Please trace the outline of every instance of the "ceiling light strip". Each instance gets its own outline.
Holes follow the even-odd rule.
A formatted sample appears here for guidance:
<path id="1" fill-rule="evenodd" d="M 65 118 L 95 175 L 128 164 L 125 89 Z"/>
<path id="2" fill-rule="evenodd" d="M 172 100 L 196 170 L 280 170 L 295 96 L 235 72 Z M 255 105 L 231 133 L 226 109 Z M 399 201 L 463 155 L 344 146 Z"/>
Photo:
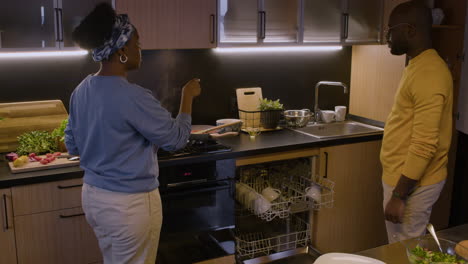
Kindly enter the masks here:
<path id="1" fill-rule="evenodd" d="M 76 50 L 74 51 L 36 51 L 14 52 L 0 52 L 0 58 L 38 58 L 59 57 L 66 57 L 83 56 L 88 54 L 88 50 Z"/>
<path id="2" fill-rule="evenodd" d="M 228 47 L 221 47 L 213 49 L 214 52 L 221 53 L 249 53 L 249 52 L 253 53 L 272 52 L 316 52 L 337 51 L 342 50 L 342 46 L 303 46 L 299 47 L 238 47 L 234 48 Z"/>

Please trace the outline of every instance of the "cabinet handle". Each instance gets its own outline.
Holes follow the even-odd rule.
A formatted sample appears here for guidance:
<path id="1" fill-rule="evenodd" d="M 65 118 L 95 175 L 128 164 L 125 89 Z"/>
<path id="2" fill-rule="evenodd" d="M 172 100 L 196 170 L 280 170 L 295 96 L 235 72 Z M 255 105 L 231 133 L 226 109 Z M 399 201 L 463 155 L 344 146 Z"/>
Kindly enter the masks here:
<path id="1" fill-rule="evenodd" d="M 261 22 L 261 32 L 260 37 L 261 39 L 265 39 L 266 37 L 266 12 L 264 11 L 259 11 Z"/>
<path id="2" fill-rule="evenodd" d="M 328 156 L 329 156 L 328 152 L 324 152 L 325 158 L 325 173 L 324 178 L 328 178 Z"/>
<path id="3" fill-rule="evenodd" d="M 64 215 L 59 215 L 59 217 L 63 219 L 66 218 L 70 218 L 75 217 L 82 216 L 86 215 L 84 213 L 80 213 L 80 214 Z"/>
<path id="4" fill-rule="evenodd" d="M 55 14 L 55 28 L 56 38 L 56 42 L 60 41 L 59 30 L 59 13 L 58 8 L 54 8 Z"/>
<path id="5" fill-rule="evenodd" d="M 67 189 L 72 188 L 81 187 L 84 185 L 82 184 L 79 184 L 75 185 L 64 186 L 58 185 L 57 188 L 59 189 Z"/>
<path id="6" fill-rule="evenodd" d="M 346 39 L 348 38 L 349 26 L 349 15 L 348 13 L 344 13 L 342 14 L 343 18 L 342 20 L 343 25 L 342 32 L 342 39 Z"/>
<path id="7" fill-rule="evenodd" d="M 63 32 L 63 9 L 59 8 L 58 10 L 59 18 L 59 32 L 60 36 L 59 41 L 63 42 L 64 41 L 63 36 L 64 35 Z"/>
<path id="8" fill-rule="evenodd" d="M 216 15 L 212 14 L 210 16 L 211 30 L 210 43 L 215 43 L 215 33 L 216 35 L 215 28 L 216 30 L 215 16 Z"/>
<path id="9" fill-rule="evenodd" d="M 45 13 L 44 6 L 42 6 L 40 7 L 41 13 L 41 26 L 44 26 L 45 22 Z"/>
<path id="10" fill-rule="evenodd" d="M 6 194 L 3 194 L 3 195 L 2 199 L 3 197 L 4 213 L 4 223 L 3 230 L 6 231 L 9 229 L 8 216 L 7 202 L 7 198 Z"/>

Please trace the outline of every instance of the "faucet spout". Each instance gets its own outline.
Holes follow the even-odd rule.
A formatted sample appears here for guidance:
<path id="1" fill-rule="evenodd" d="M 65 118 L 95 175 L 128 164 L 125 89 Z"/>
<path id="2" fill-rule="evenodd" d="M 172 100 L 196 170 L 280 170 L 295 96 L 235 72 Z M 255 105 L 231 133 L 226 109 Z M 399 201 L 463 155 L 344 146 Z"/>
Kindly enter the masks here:
<path id="1" fill-rule="evenodd" d="M 315 121 L 317 124 L 319 117 L 319 111 L 320 111 L 318 103 L 320 101 L 318 100 L 319 94 L 319 90 L 320 86 L 325 85 L 332 86 L 336 86 L 343 87 L 345 95 L 346 94 L 348 93 L 348 88 L 346 84 L 341 82 L 325 81 L 321 81 L 317 83 L 315 87 L 315 97 L 314 110 L 314 114 L 316 119 Z"/>

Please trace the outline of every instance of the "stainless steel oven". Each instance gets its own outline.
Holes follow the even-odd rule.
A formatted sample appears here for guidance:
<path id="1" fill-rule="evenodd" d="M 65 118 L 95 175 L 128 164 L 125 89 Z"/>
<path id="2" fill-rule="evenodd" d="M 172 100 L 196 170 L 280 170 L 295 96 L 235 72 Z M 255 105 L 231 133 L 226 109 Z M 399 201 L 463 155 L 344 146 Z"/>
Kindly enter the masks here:
<path id="1" fill-rule="evenodd" d="M 160 170 L 160 190 L 163 207 L 163 221 L 157 263 L 162 264 L 170 263 L 175 264 L 193 263 L 213 258 L 234 254 L 235 249 L 232 231 L 235 222 L 234 209 L 234 190 L 235 160 L 224 160 L 222 161 L 212 161 L 194 164 L 162 168 Z"/>

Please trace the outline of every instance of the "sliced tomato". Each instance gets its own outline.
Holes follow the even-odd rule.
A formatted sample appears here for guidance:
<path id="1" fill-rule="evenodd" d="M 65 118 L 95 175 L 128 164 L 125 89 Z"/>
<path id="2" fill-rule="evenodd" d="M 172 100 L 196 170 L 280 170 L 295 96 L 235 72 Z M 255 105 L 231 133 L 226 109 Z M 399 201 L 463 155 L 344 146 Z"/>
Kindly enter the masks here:
<path id="1" fill-rule="evenodd" d="M 42 159 L 43 158 L 39 156 L 35 156 L 34 159 L 37 161 L 41 161 Z"/>
<path id="2" fill-rule="evenodd" d="M 50 162 L 46 159 L 43 159 L 39 162 L 44 165 L 45 165 L 49 163 Z"/>
<path id="3" fill-rule="evenodd" d="M 59 156 L 63 153 L 59 152 L 55 152 L 54 154 L 53 152 L 53 156 Z"/>
<path id="4" fill-rule="evenodd" d="M 47 153 L 46 156 L 48 158 L 53 156 L 53 154 L 51 153 Z"/>
<path id="5" fill-rule="evenodd" d="M 30 153 L 28 156 L 32 158 L 33 158 L 37 155 L 34 153 Z"/>

